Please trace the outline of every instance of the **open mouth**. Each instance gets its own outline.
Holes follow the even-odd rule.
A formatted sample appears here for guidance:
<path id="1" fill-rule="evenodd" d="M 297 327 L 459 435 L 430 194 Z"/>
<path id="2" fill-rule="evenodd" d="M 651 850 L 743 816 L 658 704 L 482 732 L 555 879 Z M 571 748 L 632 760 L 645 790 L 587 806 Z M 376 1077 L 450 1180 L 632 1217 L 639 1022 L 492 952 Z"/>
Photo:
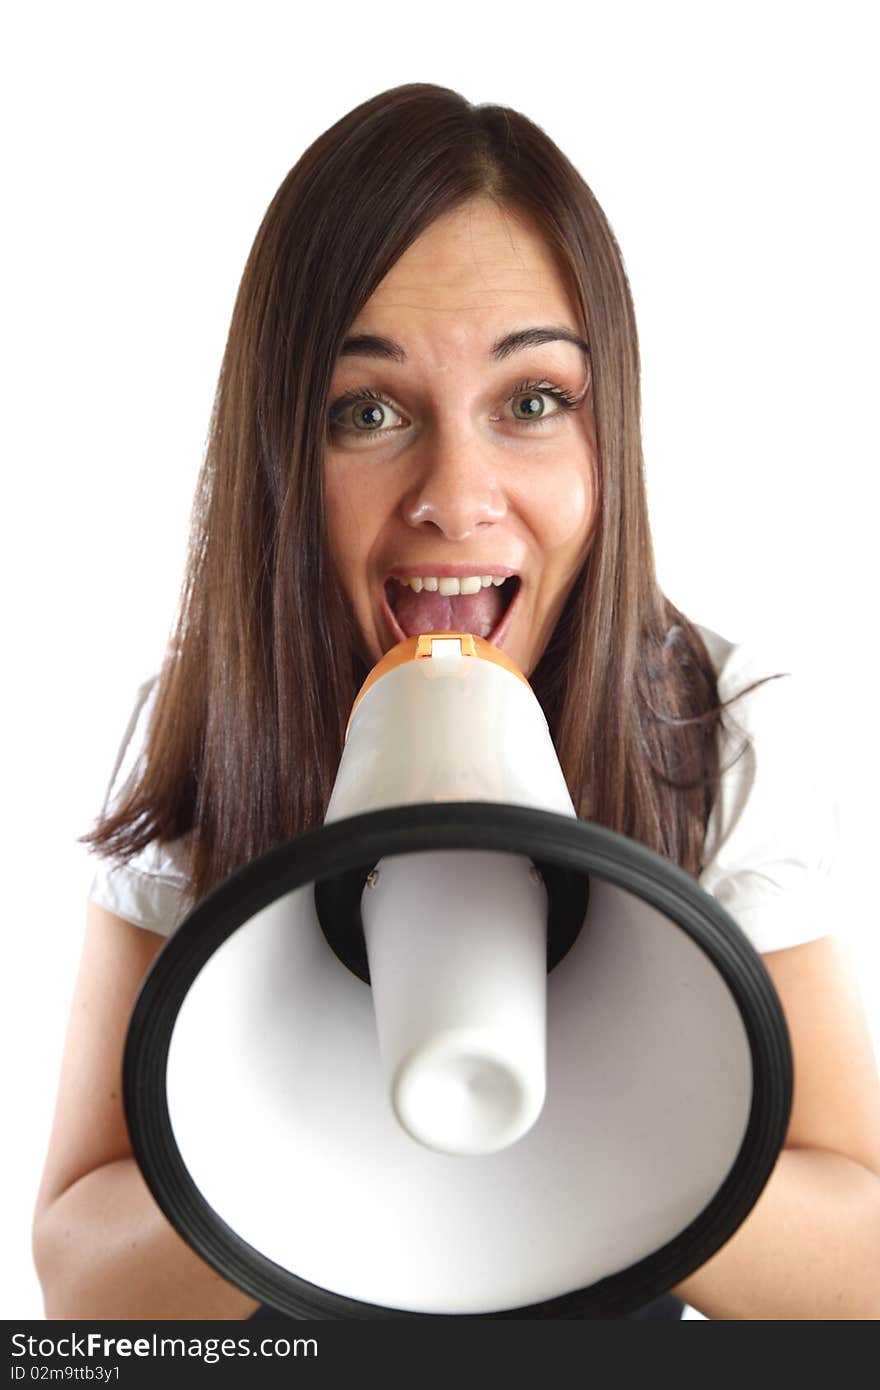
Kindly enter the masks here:
<path id="1" fill-rule="evenodd" d="M 520 584 L 519 576 L 509 576 L 499 583 L 482 584 L 475 593 L 441 593 L 438 588 L 416 587 L 392 577 L 384 581 L 383 610 L 387 625 L 396 642 L 412 636 L 433 632 L 470 632 L 500 647 L 509 628 Z"/>

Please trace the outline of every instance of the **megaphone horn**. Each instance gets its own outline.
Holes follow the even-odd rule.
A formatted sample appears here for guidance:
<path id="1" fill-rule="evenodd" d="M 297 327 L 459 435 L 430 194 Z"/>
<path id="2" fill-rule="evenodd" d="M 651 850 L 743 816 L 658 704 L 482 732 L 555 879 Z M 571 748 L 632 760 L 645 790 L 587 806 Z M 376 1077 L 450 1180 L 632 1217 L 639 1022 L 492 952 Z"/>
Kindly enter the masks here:
<path id="1" fill-rule="evenodd" d="M 791 1059 L 783 1012 L 759 956 L 725 911 L 684 872 L 640 844 L 576 817 L 541 709 L 526 681 L 505 655 L 473 635 L 449 633 L 408 639 L 378 663 L 355 702 L 326 823 L 246 865 L 201 902 L 163 948 L 141 991 L 130 1026 L 124 1065 L 125 1105 L 135 1155 L 160 1206 L 185 1240 L 226 1278 L 278 1310 L 299 1318 L 416 1316 L 623 1317 L 682 1280 L 727 1241 L 760 1196 L 784 1140 L 791 1099 Z"/>

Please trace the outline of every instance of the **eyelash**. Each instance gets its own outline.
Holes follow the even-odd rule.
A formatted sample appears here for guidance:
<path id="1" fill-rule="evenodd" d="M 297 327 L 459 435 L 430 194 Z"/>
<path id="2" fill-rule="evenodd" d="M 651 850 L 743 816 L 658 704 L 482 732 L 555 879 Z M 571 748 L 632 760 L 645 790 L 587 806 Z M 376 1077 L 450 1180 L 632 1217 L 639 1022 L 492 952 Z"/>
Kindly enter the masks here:
<path id="1" fill-rule="evenodd" d="M 329 412 L 329 425 L 331 430 L 335 428 L 369 437 L 381 436 L 401 427 L 391 426 L 376 430 L 355 431 L 352 427 L 342 426 L 337 418 L 346 407 L 368 400 L 385 405 L 401 414 L 405 413 L 386 395 L 371 388 L 366 387 L 345 392 L 332 403 Z M 531 392 L 548 396 L 556 401 L 563 410 L 576 410 L 584 399 L 585 393 L 576 396 L 565 388 L 542 378 L 542 380 L 526 380 L 518 384 L 506 398 L 505 404 L 519 396 Z M 514 417 L 514 422 L 527 428 L 539 428 L 556 417 L 557 411 L 551 415 L 529 420 Z"/>

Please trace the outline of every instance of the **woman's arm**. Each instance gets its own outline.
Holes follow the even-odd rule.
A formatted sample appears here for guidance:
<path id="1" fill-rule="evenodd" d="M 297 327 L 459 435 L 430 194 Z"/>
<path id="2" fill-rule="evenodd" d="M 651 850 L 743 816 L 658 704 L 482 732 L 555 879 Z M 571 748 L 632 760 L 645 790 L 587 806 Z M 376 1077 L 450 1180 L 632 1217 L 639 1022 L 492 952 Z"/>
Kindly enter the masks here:
<path id="1" fill-rule="evenodd" d="M 90 901 L 84 949 L 72 1005 L 52 1134 L 34 1220 L 34 1254 L 48 1318 L 75 1319 L 91 1318 L 126 1319 L 247 1318 L 258 1304 L 221 1278 L 186 1245 L 164 1218 L 145 1184 L 131 1152 L 122 1105 L 121 1063 L 127 1026 L 140 984 L 164 939 L 138 928 Z"/>
<path id="2" fill-rule="evenodd" d="M 829 937 L 817 941 L 768 954 L 764 959 L 786 1014 L 793 1049 L 795 1080 L 792 1113 L 784 1150 L 763 1194 L 742 1226 L 718 1253 L 674 1291 L 680 1297 L 712 1319 L 880 1319 L 880 1089 L 871 1043 L 858 990 L 840 948 Z"/>

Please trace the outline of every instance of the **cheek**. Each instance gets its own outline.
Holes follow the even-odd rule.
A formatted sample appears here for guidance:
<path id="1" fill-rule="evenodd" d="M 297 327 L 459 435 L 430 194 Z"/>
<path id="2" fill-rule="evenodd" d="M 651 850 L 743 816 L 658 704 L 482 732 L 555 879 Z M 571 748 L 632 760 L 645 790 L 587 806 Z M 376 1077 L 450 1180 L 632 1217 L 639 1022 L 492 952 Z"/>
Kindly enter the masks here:
<path id="1" fill-rule="evenodd" d="M 595 490 L 592 467 L 578 465 L 547 470 L 541 477 L 541 490 L 532 507 L 533 525 L 540 544 L 547 552 L 567 551 L 585 544 L 591 531 L 595 513 Z"/>
<path id="2" fill-rule="evenodd" d="M 325 503 L 328 549 L 339 574 L 344 577 L 354 569 L 369 542 L 369 525 L 368 496 L 362 496 L 362 490 L 349 471 L 335 466 L 329 460 L 325 468 Z"/>

